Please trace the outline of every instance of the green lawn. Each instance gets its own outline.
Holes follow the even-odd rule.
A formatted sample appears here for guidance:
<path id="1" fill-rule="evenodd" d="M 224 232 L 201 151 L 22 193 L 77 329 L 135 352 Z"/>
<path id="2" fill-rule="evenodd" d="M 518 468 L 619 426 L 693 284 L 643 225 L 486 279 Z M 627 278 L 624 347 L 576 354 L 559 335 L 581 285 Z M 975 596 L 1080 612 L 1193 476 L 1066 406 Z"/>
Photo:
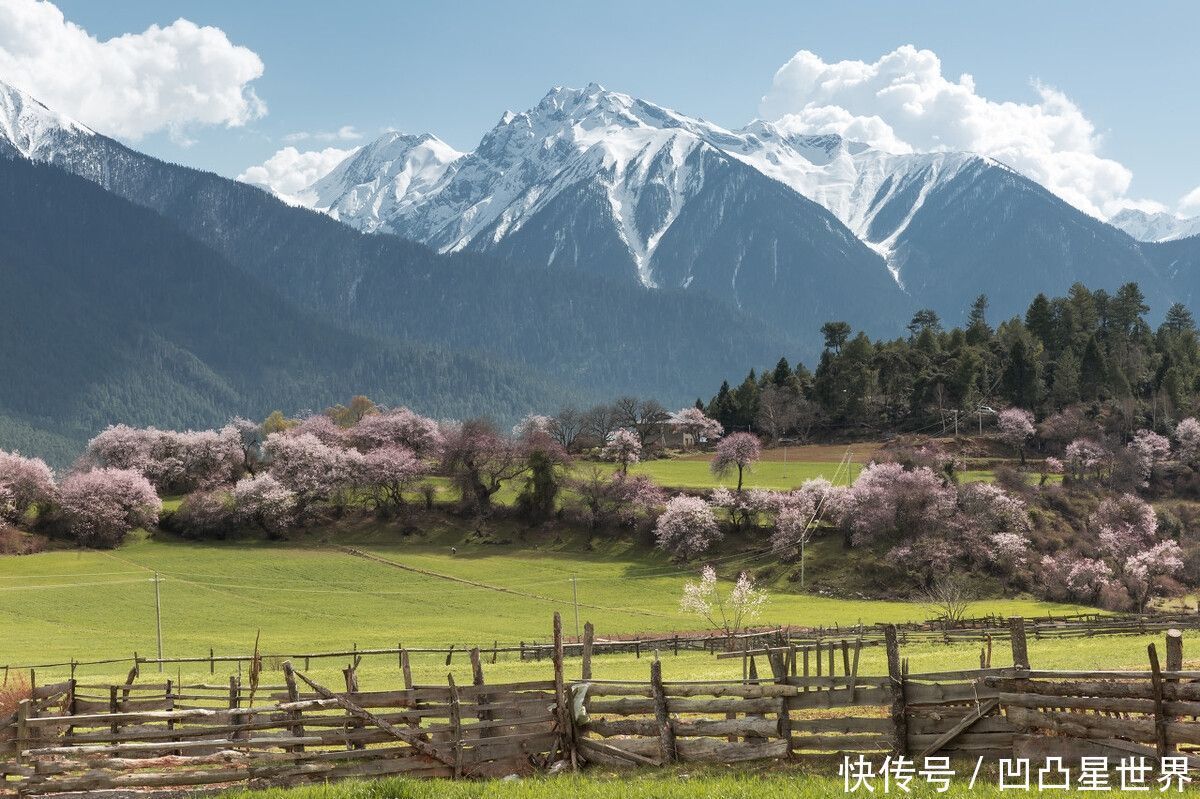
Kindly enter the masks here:
<path id="1" fill-rule="evenodd" d="M 114 552 L 57 551 L 32 556 L 0 558 L 0 659 L 11 665 L 153 654 L 155 648 L 154 571 L 161 575 L 164 652 L 176 656 L 248 653 L 259 630 L 263 652 L 322 650 L 437 645 L 549 640 L 551 614 L 561 611 L 568 635 L 575 631 L 571 576 L 576 576 L 581 621 L 592 620 L 599 636 L 698 629 L 705 623 L 679 611 L 681 587 L 697 570 L 672 564 L 659 553 L 627 541 L 599 541 L 590 552 L 583 540 L 516 540 L 508 544 L 472 543 L 467 523 L 436 516 L 422 525 L 428 533 L 405 537 L 393 526 L 365 523 L 339 528 L 336 540 L 430 573 L 422 574 L 342 553 L 317 537 L 293 544 L 252 541 L 197 543 L 160 536 L 152 540 L 141 535 Z M 832 598 L 799 593 L 781 577 L 759 622 L 763 624 L 822 625 L 918 620 L 929 615 L 920 605 L 904 602 Z M 1020 599 L 980 602 L 972 612 L 1031 615 L 1075 609 Z M 719 556 L 725 573 L 771 563 L 770 555 Z M 523 535 L 516 526 L 493 530 L 494 537 Z M 431 658 L 433 673 L 444 670 Z"/>

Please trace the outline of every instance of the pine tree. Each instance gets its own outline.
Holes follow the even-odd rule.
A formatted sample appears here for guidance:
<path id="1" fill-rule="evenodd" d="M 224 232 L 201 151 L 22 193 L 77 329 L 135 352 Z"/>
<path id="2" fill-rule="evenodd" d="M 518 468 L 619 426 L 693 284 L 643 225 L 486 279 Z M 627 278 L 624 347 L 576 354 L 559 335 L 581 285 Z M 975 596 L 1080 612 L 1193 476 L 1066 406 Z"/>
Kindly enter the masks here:
<path id="1" fill-rule="evenodd" d="M 1002 377 L 1002 385 L 1004 392 L 1013 404 L 1026 409 L 1032 409 L 1036 407 L 1039 393 L 1037 367 L 1023 338 L 1016 338 L 1010 349 L 1008 365 Z"/>
<path id="2" fill-rule="evenodd" d="M 1089 338 L 1080 362 L 1080 397 L 1085 401 L 1093 401 L 1100 398 L 1108 385 L 1108 379 L 1105 358 L 1094 335 Z"/>

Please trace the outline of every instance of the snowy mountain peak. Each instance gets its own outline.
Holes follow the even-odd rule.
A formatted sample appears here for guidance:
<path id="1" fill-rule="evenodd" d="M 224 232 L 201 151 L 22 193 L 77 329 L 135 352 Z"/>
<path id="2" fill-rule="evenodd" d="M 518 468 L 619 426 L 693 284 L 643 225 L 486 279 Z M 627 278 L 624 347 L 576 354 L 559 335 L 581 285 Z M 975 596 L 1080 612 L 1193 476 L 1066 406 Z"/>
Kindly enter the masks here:
<path id="1" fill-rule="evenodd" d="M 1124 209 L 1109 219 L 1109 223 L 1127 233 L 1137 240 L 1147 242 L 1159 242 L 1176 240 L 1200 235 L 1200 217 L 1182 218 L 1166 212 L 1152 213 L 1136 209 Z"/>
<path id="2" fill-rule="evenodd" d="M 434 135 L 427 133 L 415 135 L 389 131 L 350 155 L 329 173 L 303 191 L 301 197 L 305 203 L 324 210 L 336 218 L 354 220 L 355 225 L 369 232 L 387 228 L 387 218 L 418 202 L 437 187 L 442 178 L 454 163 L 464 155 Z"/>
<path id="3" fill-rule="evenodd" d="M 22 157 L 45 160 L 51 156 L 55 147 L 62 141 L 63 137 L 81 134 L 90 136 L 96 134 L 91 129 L 72 119 L 49 108 L 25 92 L 0 81 L 0 141 L 9 143 Z"/>

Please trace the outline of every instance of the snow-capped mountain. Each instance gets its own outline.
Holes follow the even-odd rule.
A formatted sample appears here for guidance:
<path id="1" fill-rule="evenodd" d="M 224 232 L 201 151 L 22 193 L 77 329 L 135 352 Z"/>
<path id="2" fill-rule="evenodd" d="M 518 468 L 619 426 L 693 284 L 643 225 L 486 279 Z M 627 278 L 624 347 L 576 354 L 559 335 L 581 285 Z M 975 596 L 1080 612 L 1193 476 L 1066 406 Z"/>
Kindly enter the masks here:
<path id="1" fill-rule="evenodd" d="M 1184 218 L 1165 212 L 1151 213 L 1134 209 L 1125 209 L 1110 218 L 1109 223 L 1121 229 L 1137 240 L 1147 242 L 1160 242 L 1171 241 L 1200 235 L 1200 217 Z"/>
<path id="2" fill-rule="evenodd" d="M 496 248 L 505 237 L 515 235 L 548 204 L 584 179 L 603 172 L 605 201 L 643 285 L 657 286 L 652 261 L 658 243 L 703 182 L 703 176 L 688 169 L 701 161 L 700 153 L 718 154 L 740 161 L 826 208 L 858 237 L 886 258 L 932 186 L 950 179 L 978 157 L 959 153 L 899 156 L 830 135 L 802 135 L 789 131 L 786 123 L 756 122 L 736 132 L 593 84 L 581 90 L 555 88 L 534 108 L 521 114 L 506 112 L 474 153 L 464 157 L 429 133 L 415 138 L 389 133 L 348 159 L 304 193 L 313 206 L 363 230 L 391 232 L 425 242 L 442 251 Z M 646 219 L 641 200 L 653 196 L 663 209 L 653 221 Z M 550 261 L 575 258 L 559 247 Z M 905 213 L 894 213 L 894 203 L 903 198 Z"/>
<path id="3" fill-rule="evenodd" d="M 92 130 L 64 115 L 50 109 L 26 93 L 16 88 L 0 82 L 0 149 L 34 160 L 46 160 L 66 143 L 79 137 L 88 138 L 96 136 Z"/>
<path id="4" fill-rule="evenodd" d="M 634 277 L 647 287 L 703 288 L 780 323 L 813 324 L 794 310 L 815 301 L 813 313 L 849 315 L 857 306 L 892 308 L 887 321 L 924 305 L 956 320 L 977 293 L 988 293 L 998 315 L 1022 312 L 1032 290 L 1063 294 L 1076 279 L 1110 288 L 1132 278 L 1157 303 L 1167 294 L 1155 265 L 1118 231 L 1068 205 L 1037 184 L 994 160 L 967 153 L 895 154 L 836 136 L 798 134 L 786 118 L 731 130 L 593 84 L 581 89 L 554 88 L 536 107 L 521 113 L 506 112 L 473 153 L 460 156 L 444 145 L 417 175 L 408 159 L 402 170 L 363 171 L 358 154 L 313 186 L 314 205 L 363 230 L 395 233 L 449 253 L 464 250 L 494 252 L 543 265 L 581 268 Z M 780 190 L 772 208 L 750 207 L 742 193 L 722 191 L 719 180 L 767 190 L 764 178 Z M 864 296 L 844 309 L 826 300 L 850 280 Z M 901 295 L 879 284 L 875 270 L 887 276 Z M 692 235 L 687 247 L 678 246 L 685 228 Z M 371 146 L 391 147 L 393 133 Z M 725 205 L 713 204 L 713 193 L 725 195 Z M 696 218 L 703 205 L 709 217 Z M 709 234 L 723 230 L 721 242 Z"/>

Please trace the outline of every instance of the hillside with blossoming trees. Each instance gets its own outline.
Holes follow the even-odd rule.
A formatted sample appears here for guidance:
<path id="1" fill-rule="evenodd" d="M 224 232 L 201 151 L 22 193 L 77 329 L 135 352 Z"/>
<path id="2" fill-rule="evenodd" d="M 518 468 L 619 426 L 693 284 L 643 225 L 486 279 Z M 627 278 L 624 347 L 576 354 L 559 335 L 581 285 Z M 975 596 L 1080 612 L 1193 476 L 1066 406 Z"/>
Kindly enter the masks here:
<path id="1" fill-rule="evenodd" d="M 232 420 L 220 429 L 185 431 L 115 425 L 97 433 L 71 467 L 59 470 L 14 452 L 0 453 L 0 586 L 19 608 L 5 633 L 14 659 L 74 658 L 80 651 L 148 650 L 146 579 L 155 578 L 167 610 L 164 639 L 176 652 L 244 646 L 251 625 L 280 645 L 417 642 L 538 638 L 549 609 L 580 611 L 611 634 L 705 630 L 713 621 L 680 605 L 685 585 L 708 567 L 717 584 L 771 597 L 744 624 L 836 625 L 972 613 L 1035 614 L 1087 608 L 1136 612 L 1189 601 L 1200 579 L 1200 422 L 1189 414 L 1194 325 L 1178 307 L 1155 335 L 1140 322 L 1135 286 L 1112 298 L 1080 289 L 1065 299 L 1034 303 L 1027 318 L 989 327 L 979 300 L 966 330 L 944 331 L 931 311 L 916 314 L 908 339 L 871 343 L 838 322 L 824 326 L 828 346 L 815 373 L 781 363 L 690 407 L 671 411 L 652 399 L 624 397 L 592 407 L 528 416 L 508 430 L 485 418 L 440 422 L 408 408 L 380 406 L 362 395 L 318 413 Z M 276 621 L 234 622 L 245 609 L 287 606 L 294 612 Z M 909 398 L 893 405 L 896 358 L 909 359 Z M 446 608 L 436 619 L 416 619 L 403 604 L 430 597 Z M 1084 648 L 1060 654 L 1067 659 L 1089 656 Z"/>

